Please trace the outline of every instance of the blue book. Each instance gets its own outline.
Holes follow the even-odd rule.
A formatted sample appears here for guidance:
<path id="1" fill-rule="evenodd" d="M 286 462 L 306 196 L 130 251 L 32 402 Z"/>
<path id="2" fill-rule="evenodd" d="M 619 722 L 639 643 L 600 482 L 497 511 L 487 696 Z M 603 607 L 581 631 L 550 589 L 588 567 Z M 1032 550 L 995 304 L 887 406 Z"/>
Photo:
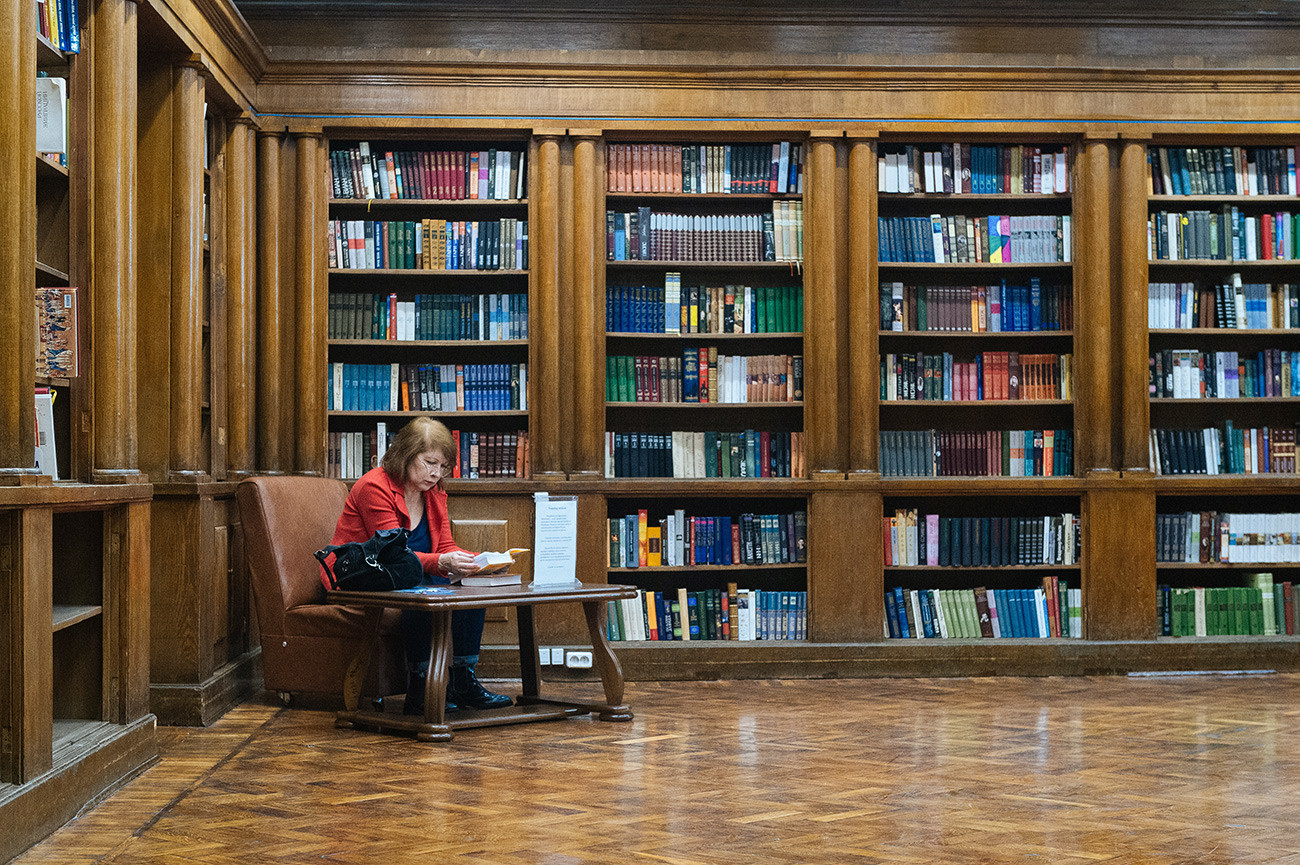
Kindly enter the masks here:
<path id="1" fill-rule="evenodd" d="M 898 620 L 896 602 L 894 593 L 892 589 L 887 589 L 884 596 L 887 622 L 889 630 L 889 635 L 892 639 L 901 637 L 901 631 L 898 624 Z"/>
<path id="2" fill-rule="evenodd" d="M 897 610 L 897 614 L 900 636 L 904 638 L 910 638 L 911 634 L 908 626 L 906 612 L 906 599 L 902 587 L 894 587 L 893 591 L 894 597 L 894 602 Z"/>
<path id="3" fill-rule="evenodd" d="M 1040 281 L 1038 277 L 1031 277 L 1029 290 L 1030 296 L 1031 318 L 1031 330 L 1038 331 L 1042 330 L 1042 308 L 1041 285 Z"/>

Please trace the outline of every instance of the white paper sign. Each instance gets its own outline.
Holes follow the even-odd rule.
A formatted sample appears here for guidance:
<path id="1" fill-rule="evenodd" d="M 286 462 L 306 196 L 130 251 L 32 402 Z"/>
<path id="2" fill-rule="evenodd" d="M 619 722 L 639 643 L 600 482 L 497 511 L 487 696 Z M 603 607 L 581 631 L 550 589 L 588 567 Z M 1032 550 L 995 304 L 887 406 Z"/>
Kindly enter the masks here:
<path id="1" fill-rule="evenodd" d="M 535 499 L 535 539 L 533 549 L 533 586 L 552 586 L 571 585 L 577 583 L 576 566 L 577 497 L 572 496 L 550 496 L 544 492 L 538 492 L 533 494 Z"/>

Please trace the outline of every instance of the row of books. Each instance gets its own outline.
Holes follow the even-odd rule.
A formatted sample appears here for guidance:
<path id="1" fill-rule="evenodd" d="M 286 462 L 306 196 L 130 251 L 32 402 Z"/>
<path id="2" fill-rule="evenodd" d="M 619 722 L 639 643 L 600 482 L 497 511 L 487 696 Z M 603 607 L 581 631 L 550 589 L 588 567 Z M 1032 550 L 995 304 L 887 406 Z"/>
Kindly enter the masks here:
<path id="1" fill-rule="evenodd" d="M 79 375 L 79 320 L 78 289 L 74 287 L 38 287 L 35 291 L 37 330 L 36 375 L 40 377 L 75 377 Z"/>
<path id="2" fill-rule="evenodd" d="M 638 590 L 637 597 L 607 602 L 607 638 L 614 641 L 771 640 L 806 640 L 807 593 L 803 591 L 770 591 L 737 588 L 735 583 L 729 583 L 727 589 L 688 590 L 684 588 L 665 591 Z"/>
<path id="3" fill-rule="evenodd" d="M 451 430 L 456 450 L 452 476 L 456 478 L 530 478 L 529 438 L 526 429 L 509 432 L 483 432 Z M 374 430 L 347 432 L 328 432 L 327 475 L 334 478 L 351 479 L 357 478 L 378 464 L 395 434 L 389 432 L 385 422 L 378 422 Z"/>
<path id="4" fill-rule="evenodd" d="M 754 565 L 806 562 L 807 519 L 804 511 L 779 514 L 742 513 L 734 516 L 690 516 L 681 508 L 658 520 L 650 519 L 648 509 L 640 509 L 635 513 L 608 519 L 610 544 L 608 566 L 613 568 L 666 567 L 745 564 Z"/>
<path id="5" fill-rule="evenodd" d="M 1028 332 L 1070 330 L 1073 324 L 1073 295 L 1069 285 L 1043 285 L 1038 277 L 1031 277 L 1028 285 L 1008 285 L 1004 278 L 999 284 L 971 286 L 906 285 L 900 281 L 880 283 L 881 331 L 999 332 Z"/>
<path id="6" fill-rule="evenodd" d="M 1194 428 L 1153 428 L 1150 433 L 1150 460 L 1155 473 L 1163 475 L 1282 474 L 1296 474 L 1295 452 L 1296 432 L 1294 427 L 1258 427 L 1236 428 L 1231 420 L 1224 420 L 1218 427 Z"/>
<path id="7" fill-rule="evenodd" d="M 937 477 L 982 476 L 1024 477 L 1073 475 L 1073 430 L 937 430 L 885 430 L 880 432 L 880 470 L 885 477 Z"/>
<path id="8" fill-rule="evenodd" d="M 328 265 L 333 269 L 474 270 L 526 270 L 528 266 L 528 221 L 511 218 L 490 221 L 426 219 L 415 221 L 330 220 L 328 230 Z"/>
<path id="9" fill-rule="evenodd" d="M 1149 358 L 1151 396 L 1159 398 L 1191 399 L 1214 398 L 1300 397 L 1300 353 L 1277 349 L 1264 349 L 1254 353 L 1254 358 L 1235 351 L 1203 351 L 1195 349 L 1169 349 L 1153 353 Z"/>
<path id="10" fill-rule="evenodd" d="M 606 330 L 611 333 L 640 333 L 673 334 L 704 333 L 716 334 L 801 333 L 803 326 L 803 286 L 766 286 L 732 285 L 718 286 L 682 285 L 680 272 L 670 272 L 665 275 L 665 286 L 608 286 L 606 290 Z"/>
<path id="11" fill-rule="evenodd" d="M 1204 511 L 1157 515 L 1157 561 L 1189 563 L 1300 563 L 1300 513 L 1238 513 Z"/>
<path id="12" fill-rule="evenodd" d="M 1059 194 L 1070 192 L 1068 148 L 1061 146 L 944 144 L 882 145 L 878 157 L 878 191 L 888 193 Z"/>
<path id="13" fill-rule="evenodd" d="M 934 214 L 930 216 L 878 216 L 879 236 L 879 261 L 883 263 L 1063 263 L 1071 261 L 1071 217 L 1067 215 L 1009 215 L 975 216 Z"/>
<path id="14" fill-rule="evenodd" d="M 888 353 L 883 356 L 881 368 L 881 400 L 893 401 L 1072 400 L 1072 354 L 1022 354 L 1018 352 L 989 351 L 976 354 L 972 360 L 957 361 L 951 353 Z"/>
<path id="15" fill-rule="evenodd" d="M 1240 274 L 1234 274 L 1230 282 L 1213 285 L 1201 285 L 1191 282 L 1149 284 L 1148 322 L 1150 328 L 1281 329 L 1300 328 L 1300 283 L 1243 283 Z"/>
<path id="16" fill-rule="evenodd" d="M 716 403 L 739 404 L 801 401 L 803 397 L 803 358 L 799 355 L 720 355 L 715 347 L 683 349 L 681 357 L 608 355 L 606 359 L 606 400 L 610 402 L 695 403 Z"/>
<path id="17" fill-rule="evenodd" d="M 37 12 L 38 32 L 52 44 L 67 53 L 80 53 L 80 19 L 78 5 L 78 0 L 36 0 Z"/>
<path id="18" fill-rule="evenodd" d="M 328 339 L 411 340 L 476 340 L 480 341 L 523 340 L 528 338 L 528 296 L 526 292 L 465 294 L 452 293 L 416 294 L 411 301 L 399 300 L 398 294 L 331 292 L 328 301 Z"/>
<path id="19" fill-rule="evenodd" d="M 520 200 L 526 197 L 526 153 L 521 150 L 493 149 L 474 151 L 457 149 L 421 150 L 372 150 L 369 142 L 363 141 L 350 147 L 334 149 L 330 151 L 332 194 L 337 199 L 482 200 Z"/>
<path id="20" fill-rule="evenodd" d="M 1150 260 L 1226 260 L 1231 261 L 1294 260 L 1300 257 L 1297 251 L 1296 237 L 1300 227 L 1300 213 L 1267 213 L 1256 215 L 1243 214 L 1237 207 L 1225 205 L 1221 211 L 1195 210 L 1180 212 L 1159 211 L 1150 215 L 1148 222 L 1148 256 Z"/>
<path id="21" fill-rule="evenodd" d="M 1066 582 L 1054 576 L 1043 577 L 1043 586 L 1030 589 L 931 589 L 909 590 L 896 586 L 885 593 L 887 636 L 894 638 L 984 639 L 991 638 L 1082 638 L 1082 594 L 1079 588 L 1069 588 Z"/>
<path id="22" fill-rule="evenodd" d="M 1152 194 L 1175 195 L 1297 195 L 1296 147 L 1254 147 L 1205 146 L 1201 147 L 1148 147 L 1148 158 Z"/>
<path id="23" fill-rule="evenodd" d="M 797 200 L 772 201 L 772 213 L 752 214 L 688 214 L 656 212 L 646 205 L 633 212 L 607 212 L 606 258 L 611 261 L 645 260 L 650 261 L 741 262 L 803 262 L 803 227 L 802 202 Z"/>
<path id="24" fill-rule="evenodd" d="M 1164 585 L 1157 586 L 1157 612 L 1161 636 L 1183 637 L 1202 636 L 1266 636 L 1295 634 L 1295 588 L 1290 582 L 1274 583 L 1272 573 L 1249 575 L 1251 585 L 1220 587 L 1172 587 Z"/>
<path id="25" fill-rule="evenodd" d="M 805 476 L 804 433 L 794 432 L 744 430 L 740 431 L 675 431 L 663 433 L 622 432 L 606 431 L 605 436 L 605 471 L 608 478 L 638 477 L 643 478 L 797 478 Z"/>
<path id="26" fill-rule="evenodd" d="M 770 144 L 625 144 L 611 143 L 607 145 L 607 191 L 614 193 L 782 194 L 802 193 L 803 184 L 803 149 L 799 143 L 779 142 Z"/>
<path id="27" fill-rule="evenodd" d="M 1039 565 L 1072 565 L 1079 561 L 1081 550 L 1080 517 L 1071 513 L 1023 517 L 974 516 L 948 517 L 935 514 L 920 514 L 914 509 L 896 509 L 893 516 L 883 518 L 884 563 L 889 566 L 964 567 L 993 567 Z"/>
<path id="28" fill-rule="evenodd" d="M 527 410 L 527 364 L 398 364 L 359 364 L 334 362 L 329 364 L 328 411 L 492 411 Z"/>

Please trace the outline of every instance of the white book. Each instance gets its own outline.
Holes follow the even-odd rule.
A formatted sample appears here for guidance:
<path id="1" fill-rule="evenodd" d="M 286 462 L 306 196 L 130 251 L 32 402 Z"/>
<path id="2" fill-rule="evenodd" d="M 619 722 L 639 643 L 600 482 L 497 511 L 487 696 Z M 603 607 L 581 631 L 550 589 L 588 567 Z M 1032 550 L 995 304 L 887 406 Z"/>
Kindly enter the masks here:
<path id="1" fill-rule="evenodd" d="M 66 79 L 54 77 L 37 77 L 35 81 L 35 97 L 36 151 L 42 153 L 66 153 L 67 113 Z"/>
<path id="2" fill-rule="evenodd" d="M 942 190 L 941 186 L 937 191 L 935 188 L 935 152 L 927 150 L 923 152 L 924 180 L 924 191 L 929 193 Z"/>
<path id="3" fill-rule="evenodd" d="M 684 473 L 685 451 L 682 440 L 683 436 L 683 432 L 674 430 L 670 433 L 672 476 L 675 479 L 680 479 L 686 477 Z"/>
<path id="4" fill-rule="evenodd" d="M 400 364 L 395 362 L 390 364 L 390 373 L 388 395 L 388 401 L 386 409 L 390 411 L 396 410 L 399 406 L 400 370 Z"/>
<path id="5" fill-rule="evenodd" d="M 342 410 L 344 407 L 343 396 L 343 372 L 344 364 L 340 362 L 331 363 L 331 376 L 333 395 L 333 405 L 335 410 Z"/>
<path id="6" fill-rule="evenodd" d="M 947 604 L 948 590 L 935 590 L 932 594 L 934 601 L 935 620 L 933 625 L 938 631 L 941 638 L 949 638 L 956 635 L 950 632 L 945 608 Z"/>
<path id="7" fill-rule="evenodd" d="M 1001 638 L 1002 634 L 1000 616 L 996 598 L 998 593 L 993 590 L 987 590 L 987 603 L 989 610 L 989 615 L 992 632 L 994 638 Z"/>
<path id="8" fill-rule="evenodd" d="M 38 473 L 49 476 L 54 480 L 58 480 L 57 455 L 54 427 L 54 417 L 53 410 L 54 394 L 47 391 L 35 393 L 35 412 L 36 436 L 34 457 Z"/>
<path id="9" fill-rule="evenodd" d="M 376 197 L 372 167 L 370 147 L 366 140 L 359 143 L 359 149 L 361 160 L 361 167 L 360 171 L 364 194 L 367 199 L 372 199 Z"/>
<path id="10" fill-rule="evenodd" d="M 778 184 L 777 193 L 785 193 L 789 192 L 789 171 L 790 149 L 791 145 L 789 141 L 784 141 L 779 144 L 778 159 Z M 1294 186 L 1294 162 L 1292 162 L 1292 180 Z"/>
<path id="11" fill-rule="evenodd" d="M 899 187 L 898 170 L 899 154 L 890 152 L 886 154 L 884 158 L 885 162 L 885 170 L 883 174 L 883 178 L 884 186 L 883 191 L 887 193 L 896 193 L 900 191 Z"/>
<path id="12" fill-rule="evenodd" d="M 1047 621 L 1047 614 L 1046 599 L 1042 588 L 1034 588 L 1034 607 L 1038 632 L 1037 636 L 1041 638 L 1050 636 L 1050 631 Z"/>
<path id="13" fill-rule="evenodd" d="M 933 256 L 932 260 L 936 263 L 943 263 L 945 260 L 944 254 L 943 233 L 943 217 L 939 214 L 932 214 L 930 218 L 931 220 L 932 238 L 932 252 Z"/>
<path id="14" fill-rule="evenodd" d="M 376 422 L 377 461 L 382 462 L 385 453 L 388 445 L 387 432 L 387 424 L 383 421 Z"/>
<path id="15" fill-rule="evenodd" d="M 605 477 L 610 478 L 615 476 L 613 444 L 614 432 L 605 431 Z"/>
<path id="16" fill-rule="evenodd" d="M 685 565 L 685 522 L 686 518 L 684 509 L 677 509 L 674 513 L 674 527 L 672 539 L 672 545 L 674 549 L 674 559 L 677 565 Z"/>
<path id="17" fill-rule="evenodd" d="M 912 612 L 915 626 L 912 630 L 911 636 L 914 638 L 921 638 L 924 634 L 922 624 L 922 620 L 918 590 L 910 590 L 908 594 L 909 598 L 909 602 Z"/>
<path id="18" fill-rule="evenodd" d="M 1207 636 L 1205 588 L 1198 587 L 1193 589 L 1194 611 L 1194 632 L 1195 636 Z"/>

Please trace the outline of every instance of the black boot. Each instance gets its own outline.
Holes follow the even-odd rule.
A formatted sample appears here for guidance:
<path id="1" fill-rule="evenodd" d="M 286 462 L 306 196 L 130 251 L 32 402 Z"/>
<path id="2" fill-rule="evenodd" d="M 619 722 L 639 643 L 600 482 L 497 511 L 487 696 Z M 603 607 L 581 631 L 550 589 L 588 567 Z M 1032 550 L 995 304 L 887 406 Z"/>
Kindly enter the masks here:
<path id="1" fill-rule="evenodd" d="M 426 676 L 422 673 L 408 672 L 408 688 L 402 714 L 424 716 L 425 710 Z M 450 685 L 449 685 L 445 702 L 445 712 L 455 712 L 459 707 L 452 698 Z"/>
<path id="2" fill-rule="evenodd" d="M 458 705 L 478 709 L 491 709 L 511 705 L 512 701 L 509 696 L 488 691 L 477 679 L 472 666 L 452 666 L 451 677 L 448 689 L 448 700 L 454 700 Z"/>

